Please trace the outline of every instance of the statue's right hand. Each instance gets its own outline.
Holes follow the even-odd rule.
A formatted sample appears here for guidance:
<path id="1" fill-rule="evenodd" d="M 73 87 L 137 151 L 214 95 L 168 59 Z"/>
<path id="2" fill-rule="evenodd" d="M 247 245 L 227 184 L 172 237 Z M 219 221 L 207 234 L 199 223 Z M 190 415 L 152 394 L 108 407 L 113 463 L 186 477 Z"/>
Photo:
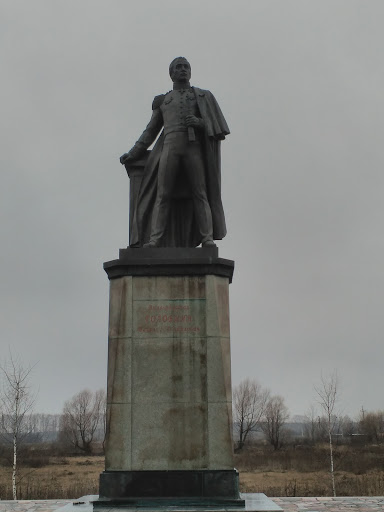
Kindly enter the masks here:
<path id="1" fill-rule="evenodd" d="M 128 153 L 123 154 L 120 158 L 120 163 L 123 165 L 129 161 L 133 159 L 131 155 Z"/>
<path id="2" fill-rule="evenodd" d="M 128 153 L 126 153 L 120 157 L 120 161 L 123 165 L 129 162 L 131 162 L 137 160 L 142 157 L 145 153 L 146 149 L 145 147 L 142 147 L 136 144 Z"/>

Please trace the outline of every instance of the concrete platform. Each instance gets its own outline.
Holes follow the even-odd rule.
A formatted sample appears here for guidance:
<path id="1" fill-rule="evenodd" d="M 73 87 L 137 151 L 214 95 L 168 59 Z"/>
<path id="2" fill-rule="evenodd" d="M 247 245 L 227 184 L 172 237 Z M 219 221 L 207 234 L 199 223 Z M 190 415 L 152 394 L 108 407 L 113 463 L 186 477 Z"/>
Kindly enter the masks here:
<path id="1" fill-rule="evenodd" d="M 94 508 L 92 502 L 98 499 L 98 495 L 88 495 L 66 504 L 62 502 L 55 501 L 31 502 L 14 502 L 10 501 L 4 502 L 0 502 L 0 512 L 93 512 Z M 173 512 L 201 512 L 205 510 L 212 512 L 223 512 L 227 510 L 230 512 L 277 512 L 284 510 L 281 507 L 261 493 L 253 494 L 252 493 L 241 494 L 241 498 L 245 500 L 246 508 L 215 508 L 211 507 L 206 509 L 189 507 L 185 508 L 176 506 L 169 506 L 159 510 L 169 510 Z M 158 512 L 159 508 L 156 509 L 143 507 L 139 508 L 120 507 L 102 507 L 98 506 L 95 510 L 98 512 Z"/>
<path id="2" fill-rule="evenodd" d="M 259 493 L 255 494 L 248 493 L 244 494 L 241 494 L 241 498 L 245 500 L 245 508 L 235 508 L 237 507 L 223 508 L 209 507 L 207 510 L 214 512 L 217 511 L 244 512 L 277 512 L 283 510 L 280 506 L 275 504 L 272 500 L 266 497 L 265 494 Z M 70 504 L 63 508 L 59 509 L 62 512 L 92 512 L 93 508 L 92 501 L 97 500 L 97 496 L 86 496 L 78 500 L 78 502 L 84 502 L 78 505 L 76 503 Z M 126 507 L 103 507 L 97 506 L 97 512 L 140 512 L 158 512 L 159 508 L 141 507 L 136 508 Z M 159 509 L 162 510 L 168 510 L 184 512 L 201 512 L 206 509 L 197 507 L 167 506 Z"/>
<path id="3" fill-rule="evenodd" d="M 292 498 L 286 497 L 267 498 L 264 494 L 254 494 L 248 493 L 242 495 L 247 504 L 247 511 L 256 511 L 265 512 L 269 511 L 300 512 L 384 512 L 384 496 L 370 497 L 296 497 Z M 52 500 L 20 501 L 0 501 L 0 512 L 91 512 L 93 509 L 89 502 L 98 497 L 96 496 L 86 496 L 76 500 Z M 133 512 L 133 509 L 118 508 L 120 509 L 105 509 L 104 512 Z M 148 508 L 144 512 L 150 512 Z M 173 512 L 180 509 L 172 509 Z"/>

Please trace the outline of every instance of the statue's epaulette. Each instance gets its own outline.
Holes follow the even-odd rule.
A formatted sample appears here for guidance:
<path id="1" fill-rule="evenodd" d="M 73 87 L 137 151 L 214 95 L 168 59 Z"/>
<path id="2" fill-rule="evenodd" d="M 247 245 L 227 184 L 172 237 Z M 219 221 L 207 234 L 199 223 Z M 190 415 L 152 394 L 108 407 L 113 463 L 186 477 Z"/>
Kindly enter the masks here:
<path id="1" fill-rule="evenodd" d="M 165 95 L 163 94 L 156 96 L 155 97 L 152 104 L 152 110 L 156 110 L 155 109 L 160 107 L 164 100 Z"/>

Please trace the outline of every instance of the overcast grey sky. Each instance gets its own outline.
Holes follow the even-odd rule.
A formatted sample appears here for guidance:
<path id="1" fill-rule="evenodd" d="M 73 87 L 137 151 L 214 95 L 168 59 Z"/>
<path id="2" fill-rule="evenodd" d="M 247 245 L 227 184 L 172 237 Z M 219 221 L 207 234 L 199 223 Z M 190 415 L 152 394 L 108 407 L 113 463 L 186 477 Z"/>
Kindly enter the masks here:
<path id="1" fill-rule="evenodd" d="M 361 409 L 383 408 L 384 256 L 383 90 L 384 4 L 381 0 L 319 0 L 195 1 L 3 0 L 0 4 L 1 97 L 0 101 L 1 161 L 1 357 L 6 357 L 8 345 L 28 363 L 37 363 L 32 381 L 40 389 L 36 407 L 39 412 L 60 412 L 64 401 L 83 388 L 98 389 L 106 384 L 108 281 L 101 264 L 118 257 L 118 249 L 128 244 L 128 178 L 118 160 L 134 143 L 150 118 L 152 98 L 172 88 L 167 68 L 174 56 L 185 55 L 192 64 L 192 84 L 212 90 L 218 100 L 232 132 L 223 145 L 222 189 L 229 234 L 219 245 L 220 256 L 235 260 L 235 275 L 230 291 L 233 384 L 249 375 L 285 398 L 291 414 L 303 414 L 316 399 L 312 384 L 336 368 L 342 383 L 342 410 L 355 417 Z"/>

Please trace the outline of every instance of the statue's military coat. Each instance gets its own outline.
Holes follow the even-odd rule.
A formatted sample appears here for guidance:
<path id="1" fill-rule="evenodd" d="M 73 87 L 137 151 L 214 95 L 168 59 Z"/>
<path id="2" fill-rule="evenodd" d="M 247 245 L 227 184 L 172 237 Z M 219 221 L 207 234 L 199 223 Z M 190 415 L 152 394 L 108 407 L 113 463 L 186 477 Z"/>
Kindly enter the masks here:
<path id="1" fill-rule="evenodd" d="M 226 227 L 224 213 L 221 198 L 221 178 L 220 143 L 230 132 L 227 124 L 216 100 L 210 91 L 193 87 L 200 115 L 205 124 L 202 143 L 205 165 L 207 195 L 212 214 L 213 228 L 213 239 L 222 239 L 226 234 Z M 156 199 L 157 187 L 157 172 L 163 145 L 164 137 L 162 132 L 151 152 L 146 164 L 136 204 L 130 240 L 131 246 L 141 246 L 149 241 L 151 229 L 152 211 Z M 161 242 L 161 246 L 170 247 L 195 247 L 201 243 L 200 236 L 194 217 L 192 200 L 188 196 L 188 185 L 181 181 L 175 188 L 175 199 L 172 205 L 164 238 Z M 152 106 L 153 110 L 159 108 L 167 95 L 156 96 Z"/>

